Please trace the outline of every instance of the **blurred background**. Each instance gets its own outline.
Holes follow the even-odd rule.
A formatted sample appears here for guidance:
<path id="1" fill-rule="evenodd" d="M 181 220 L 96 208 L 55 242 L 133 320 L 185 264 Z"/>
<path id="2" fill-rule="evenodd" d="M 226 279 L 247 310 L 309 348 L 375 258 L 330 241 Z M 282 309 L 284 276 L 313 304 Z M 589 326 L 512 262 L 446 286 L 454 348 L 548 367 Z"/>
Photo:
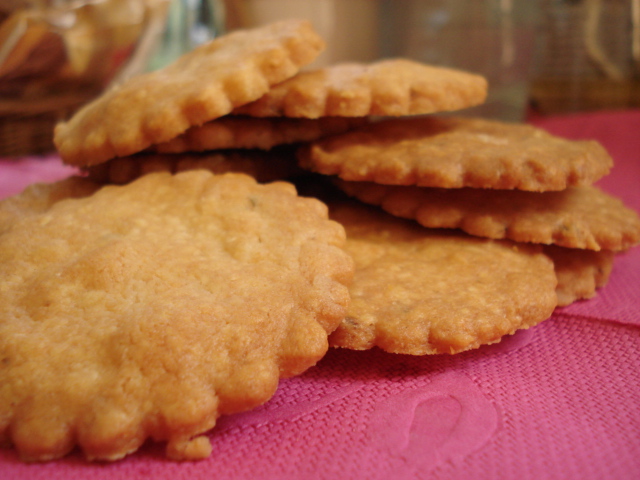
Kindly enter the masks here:
<path id="1" fill-rule="evenodd" d="M 0 156 L 50 151 L 52 125 L 110 86 L 136 74 L 161 68 L 185 52 L 228 31 L 262 25 L 283 18 L 308 18 L 328 43 L 328 48 L 310 68 L 348 61 L 366 62 L 389 57 L 405 57 L 431 64 L 458 68 L 485 75 L 490 84 L 489 97 L 486 104 L 464 113 L 511 121 L 525 121 L 529 116 L 550 115 L 592 110 L 636 108 L 640 106 L 640 0 L 0 0 Z"/>

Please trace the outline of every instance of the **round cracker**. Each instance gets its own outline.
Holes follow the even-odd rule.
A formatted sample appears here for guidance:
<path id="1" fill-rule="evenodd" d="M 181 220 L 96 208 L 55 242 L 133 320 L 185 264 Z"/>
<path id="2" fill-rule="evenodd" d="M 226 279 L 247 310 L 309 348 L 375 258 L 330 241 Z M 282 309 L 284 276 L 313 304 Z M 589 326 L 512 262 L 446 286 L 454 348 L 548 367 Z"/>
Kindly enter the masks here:
<path id="1" fill-rule="evenodd" d="M 258 118 L 242 116 L 226 116 L 201 125 L 192 127 L 177 137 L 167 142 L 153 146 L 151 150 L 162 153 L 199 152 L 222 149 L 256 149 L 269 150 L 275 146 L 313 141 L 331 135 L 342 133 L 365 124 L 367 120 L 363 118 L 326 117 L 318 119 Z"/>
<path id="2" fill-rule="evenodd" d="M 544 247 L 544 253 L 553 260 L 558 282 L 556 290 L 558 298 L 558 306 L 566 306 L 579 300 L 593 298 L 596 294 L 597 289 L 606 285 L 612 271 L 615 253 L 607 250 L 602 250 L 597 252 L 588 250 L 564 248 L 551 245 Z"/>
<path id="3" fill-rule="evenodd" d="M 163 69 L 137 76 L 107 91 L 103 95 L 80 110 L 67 122 L 59 124 L 55 129 L 54 142 L 65 163 L 81 166 L 94 165 L 115 157 L 129 155 L 143 150 L 153 144 L 168 141 L 194 125 L 198 125 L 227 114 L 236 107 L 257 99 L 268 91 L 271 86 L 296 74 L 300 67 L 313 61 L 325 46 L 308 21 L 284 20 L 266 26 L 248 30 L 238 30 L 218 38 L 191 51 Z"/>
<path id="4" fill-rule="evenodd" d="M 508 239 L 519 242 L 550 244 L 571 248 L 620 251 L 631 247 L 640 242 L 640 218 L 636 212 L 625 206 L 621 200 L 606 193 L 594 186 L 570 187 L 560 192 L 529 192 L 516 190 L 448 189 L 382 185 L 365 182 L 352 182 L 336 181 L 342 190 L 366 203 L 379 205 L 386 211 L 399 217 L 413 219 L 425 227 L 438 228 L 458 228 L 472 235 L 497 239 Z"/>
<path id="5" fill-rule="evenodd" d="M 232 172 L 243 173 L 251 176 L 261 183 L 283 180 L 306 173 L 298 167 L 293 150 L 285 146 L 275 148 L 269 151 L 251 150 L 230 150 L 199 153 L 166 154 L 154 153 L 143 153 L 125 157 L 119 157 L 98 165 L 86 168 L 89 178 L 99 183 L 125 184 L 146 174 L 154 172 L 168 172 L 175 173 L 189 170 L 204 169 L 217 174 Z"/>
<path id="6" fill-rule="evenodd" d="M 356 130 L 322 139 L 302 148 L 299 153 L 301 166 L 319 173 L 334 175 L 349 181 L 370 181 L 383 184 L 452 188 L 470 187 L 477 188 L 514 189 L 533 191 L 562 190 L 568 186 L 591 184 L 609 172 L 613 162 L 604 148 L 596 141 L 574 141 L 556 137 L 534 126 L 474 118 L 454 117 L 419 117 L 406 119 L 391 119 L 371 124 Z"/>
<path id="7" fill-rule="evenodd" d="M 338 116 L 355 117 L 373 115 L 395 116 L 424 114 L 447 111 L 453 111 L 481 104 L 485 101 L 487 93 L 487 83 L 485 78 L 479 75 L 452 69 L 427 65 L 414 61 L 400 58 L 384 60 L 369 64 L 355 63 L 343 63 L 311 71 L 302 72 L 271 89 L 267 94 L 256 101 L 236 109 L 235 113 L 259 117 L 283 116 L 288 117 L 317 118 L 327 116 Z"/>
<path id="8" fill-rule="evenodd" d="M 214 426 L 219 415 L 255 408 L 273 395 L 280 377 L 298 374 L 316 363 L 328 349 L 327 336 L 343 318 L 348 301 L 347 283 L 353 272 L 352 261 L 341 248 L 346 236 L 342 227 L 328 219 L 326 206 L 317 200 L 298 197 L 292 185 L 282 182 L 261 186 L 248 176 L 237 174 L 216 175 L 200 170 L 177 174 L 153 173 L 125 186 L 106 186 L 87 198 L 64 200 L 15 223 L 0 239 L 0 440 L 12 442 L 25 460 L 46 460 L 64 455 L 77 444 L 89 459 L 114 460 L 134 451 L 148 438 L 168 442 L 166 454 L 175 459 L 195 459 L 210 453 L 209 439 L 200 435 Z"/>
<path id="9" fill-rule="evenodd" d="M 414 223 L 393 217 L 378 209 L 345 203 L 331 206 L 331 218 L 341 223 L 347 231 L 346 249 L 354 259 L 356 267 L 354 279 L 350 288 L 351 302 L 345 319 L 330 337 L 331 346 L 362 350 L 376 346 L 388 352 L 418 355 L 461 352 L 495 342 L 519 329 L 530 327 L 548 318 L 556 306 L 556 280 L 553 264 L 536 246 L 499 242 L 452 233 L 426 229 Z"/>
<path id="10" fill-rule="evenodd" d="M 20 194 L 4 199 L 0 203 L 0 235 L 12 228 L 20 221 L 32 215 L 46 211 L 55 203 L 67 199 L 87 197 L 100 188 L 100 184 L 83 177 L 74 176 L 51 184 L 39 183 L 30 185 Z"/>

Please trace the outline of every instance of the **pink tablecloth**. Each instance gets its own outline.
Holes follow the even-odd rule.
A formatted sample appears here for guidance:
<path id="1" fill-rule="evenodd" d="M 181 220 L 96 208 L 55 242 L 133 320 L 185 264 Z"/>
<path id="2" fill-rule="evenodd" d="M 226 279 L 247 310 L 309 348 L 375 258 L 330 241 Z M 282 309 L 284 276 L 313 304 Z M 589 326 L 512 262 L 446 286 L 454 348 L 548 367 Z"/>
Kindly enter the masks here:
<path id="1" fill-rule="evenodd" d="M 640 246 L 617 258 L 611 280 L 596 298 L 557 310 L 551 319 L 528 331 L 520 332 L 499 344 L 456 356 L 416 357 L 386 354 L 377 350 L 366 352 L 331 351 L 319 364 L 300 377 L 283 381 L 275 397 L 256 411 L 223 418 L 210 434 L 214 450 L 210 459 L 194 463 L 173 463 L 163 459 L 162 446 L 149 444 L 135 454 L 115 464 L 87 464 L 78 453 L 48 464 L 25 465 L 19 462 L 13 450 L 0 450 L 0 478 L 23 479 L 209 479 L 422 478 L 445 479 L 640 479 Z M 609 149 L 617 164 L 610 175 L 598 183 L 640 212 L 640 111 L 591 114 L 535 120 L 538 125 L 567 138 L 596 138 Z M 70 173 L 54 158 L 0 163 L 0 197 L 12 193 L 34 180 L 60 178 Z"/>

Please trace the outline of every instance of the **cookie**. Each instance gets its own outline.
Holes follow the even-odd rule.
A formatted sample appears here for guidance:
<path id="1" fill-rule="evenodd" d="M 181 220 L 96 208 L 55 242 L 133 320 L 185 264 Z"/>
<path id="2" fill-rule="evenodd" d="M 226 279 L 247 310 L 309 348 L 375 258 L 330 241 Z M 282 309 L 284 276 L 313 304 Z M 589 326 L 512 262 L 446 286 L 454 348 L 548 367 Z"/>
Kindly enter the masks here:
<path id="1" fill-rule="evenodd" d="M 168 141 L 195 125 L 199 125 L 227 114 L 236 107 L 260 98 L 271 86 L 296 74 L 300 68 L 314 60 L 324 47 L 324 43 L 307 21 L 284 20 L 266 26 L 248 30 L 239 30 L 220 37 L 193 50 L 162 69 L 136 76 L 108 91 L 76 113 L 69 121 L 57 125 L 54 135 L 54 142 L 65 163 L 80 166 L 94 165 L 115 157 L 134 154 L 154 144 Z"/>
<path id="2" fill-rule="evenodd" d="M 556 305 L 556 280 L 553 263 L 537 246 L 475 238 L 463 234 L 426 229 L 413 222 L 393 217 L 376 208 L 343 203 L 331 205 L 331 218 L 341 223 L 347 231 L 347 250 L 354 259 L 356 268 L 354 279 L 350 288 L 351 302 L 345 319 L 330 337 L 331 346 L 360 350 L 369 349 L 376 346 L 388 352 L 419 355 L 461 352 L 495 342 L 519 329 L 530 327 L 548 318 Z"/>
<path id="3" fill-rule="evenodd" d="M 80 198 L 89 196 L 101 186 L 91 180 L 77 176 L 73 176 L 52 184 L 34 184 L 29 186 L 20 194 L 0 201 L 0 235 L 4 233 L 25 218 L 45 211 L 55 203 L 67 199 Z"/>
<path id="4" fill-rule="evenodd" d="M 576 301 L 594 297 L 598 288 L 603 287 L 608 281 L 613 267 L 614 257 L 614 251 L 602 250 L 598 252 L 587 250 L 563 248 L 551 245 L 544 247 L 544 253 L 553 260 L 558 281 L 556 292 L 558 297 L 558 306 L 566 306 Z"/>
<path id="5" fill-rule="evenodd" d="M 367 122 L 365 118 L 326 117 L 317 119 L 258 118 L 229 115 L 198 126 L 192 127 L 182 134 L 172 140 L 150 147 L 153 151 L 165 153 L 201 152 L 210 150 L 227 149 L 257 149 L 268 150 L 276 146 L 316 140 L 328 135 L 343 133 Z"/>
<path id="6" fill-rule="evenodd" d="M 202 170 L 174 174 L 151 173 L 125 186 L 105 186 L 88 197 L 61 201 L 14 224 L 0 238 L 0 442 L 11 442 L 24 460 L 39 461 L 60 457 L 77 445 L 90 460 L 116 460 L 134 451 L 147 439 L 167 443 L 167 455 L 173 459 L 198 459 L 210 454 L 211 448 L 205 433 L 214 426 L 219 415 L 247 410 L 264 402 L 274 394 L 279 378 L 299 374 L 316 363 L 328 349 L 328 335 L 344 317 L 349 298 L 347 285 L 353 273 L 352 259 L 341 249 L 345 239 L 344 228 L 328 219 L 326 206 L 317 200 L 299 197 L 291 184 L 282 182 L 262 185 L 242 174 L 216 175 Z"/>
<path id="7" fill-rule="evenodd" d="M 385 211 L 400 217 L 413 219 L 424 226 L 434 228 L 458 228 L 472 235 L 497 239 L 504 238 L 519 242 L 529 242 L 592 250 L 624 250 L 640 242 L 640 219 L 635 211 L 626 207 L 621 200 L 606 193 L 594 186 L 569 187 L 565 190 L 556 192 L 529 192 L 517 190 L 447 189 L 380 185 L 367 182 L 351 182 L 337 181 L 337 185 L 346 192 L 364 202 L 381 206 Z"/>
<path id="8" fill-rule="evenodd" d="M 408 185 L 447 188 L 471 187 L 475 188 L 516 189 L 532 191 L 560 190 L 572 185 L 588 185 L 608 173 L 612 165 L 612 159 L 601 145 L 594 141 L 574 141 L 556 137 L 534 126 L 474 118 L 429 116 L 423 117 L 384 120 L 346 133 L 324 138 L 300 149 L 299 158 L 301 166 L 319 173 L 338 176 L 346 181 L 370 181 L 381 184 Z"/>
<path id="9" fill-rule="evenodd" d="M 225 150 L 202 153 L 163 154 L 155 153 L 143 153 L 125 157 L 115 158 L 104 163 L 87 168 L 88 177 L 99 183 L 125 184 L 147 173 L 163 171 L 174 173 L 190 170 L 203 169 L 219 174 L 229 172 L 244 173 L 253 177 L 261 183 L 287 179 L 306 172 L 297 166 L 294 153 L 292 149 L 285 146 L 274 148 L 270 151 L 250 150 Z"/>
<path id="10" fill-rule="evenodd" d="M 259 117 L 283 116 L 287 117 L 316 118 L 327 116 L 359 117 L 373 115 L 391 116 L 414 115 L 458 110 L 484 103 L 487 92 L 487 82 L 483 76 L 447 68 L 427 65 L 407 59 L 388 59 L 369 64 L 357 63 L 338 64 L 315 70 L 302 72 L 274 87 L 260 99 L 235 109 L 235 113 Z"/>

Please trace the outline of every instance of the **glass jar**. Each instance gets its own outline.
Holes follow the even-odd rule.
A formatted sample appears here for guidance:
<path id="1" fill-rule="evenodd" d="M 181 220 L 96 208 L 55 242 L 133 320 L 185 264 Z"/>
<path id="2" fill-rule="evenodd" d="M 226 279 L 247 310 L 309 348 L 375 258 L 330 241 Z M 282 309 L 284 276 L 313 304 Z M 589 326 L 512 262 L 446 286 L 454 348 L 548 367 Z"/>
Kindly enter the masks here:
<path id="1" fill-rule="evenodd" d="M 640 108 L 640 0 L 543 0 L 543 25 L 531 90 L 531 109 L 540 114 L 551 114 L 606 109 Z"/>
<path id="2" fill-rule="evenodd" d="M 484 75 L 489 80 L 489 94 L 486 104 L 465 113 L 508 120 L 520 120 L 525 116 L 536 32 L 539 19 L 537 1 L 527 0 L 225 0 L 227 29 L 232 29 L 266 23 L 280 18 L 293 17 L 308 18 L 327 42 L 327 49 L 313 65 L 320 66 L 349 61 L 367 62 L 382 58 L 403 57 L 434 65 L 457 68 Z"/>
<path id="3" fill-rule="evenodd" d="M 168 0 L 11 0 L 0 2 L 0 155 L 12 156 L 53 151 L 52 136 L 54 125 L 85 103 L 99 95 L 107 86 L 144 70 L 157 41 L 164 28 Z"/>

